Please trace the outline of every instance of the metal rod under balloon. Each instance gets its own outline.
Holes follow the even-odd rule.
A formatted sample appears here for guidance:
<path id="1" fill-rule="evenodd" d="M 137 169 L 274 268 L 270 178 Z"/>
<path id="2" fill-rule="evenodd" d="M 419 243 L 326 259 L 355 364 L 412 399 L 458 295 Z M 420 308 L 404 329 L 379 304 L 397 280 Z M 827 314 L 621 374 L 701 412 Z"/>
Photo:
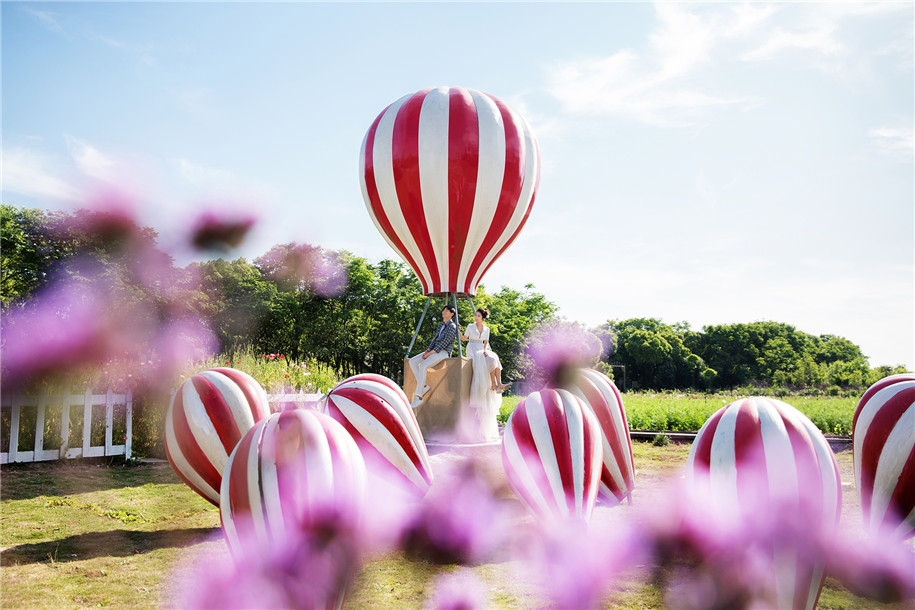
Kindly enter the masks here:
<path id="1" fill-rule="evenodd" d="M 457 293 L 451 293 L 453 304 L 455 311 L 455 323 L 458 329 L 458 338 L 459 356 L 463 358 L 463 346 L 460 340 L 460 329 L 458 313 L 457 298 Z"/>
<path id="2" fill-rule="evenodd" d="M 412 338 L 406 353 L 406 358 L 409 358 L 412 349 L 419 332 L 422 323 L 428 310 L 432 297 L 428 296 L 426 302 Z"/>

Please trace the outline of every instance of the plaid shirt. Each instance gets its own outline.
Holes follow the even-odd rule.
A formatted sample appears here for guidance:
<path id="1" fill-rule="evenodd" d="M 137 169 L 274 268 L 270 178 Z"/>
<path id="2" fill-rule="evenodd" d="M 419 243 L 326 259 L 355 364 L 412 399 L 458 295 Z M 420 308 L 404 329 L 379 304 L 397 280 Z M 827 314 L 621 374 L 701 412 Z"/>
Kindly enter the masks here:
<path id="1" fill-rule="evenodd" d="M 457 327 L 454 321 L 450 320 L 448 323 L 442 322 L 437 329 L 435 337 L 429 345 L 428 350 L 435 351 L 439 351 L 446 350 L 449 354 L 453 351 L 458 332 Z"/>

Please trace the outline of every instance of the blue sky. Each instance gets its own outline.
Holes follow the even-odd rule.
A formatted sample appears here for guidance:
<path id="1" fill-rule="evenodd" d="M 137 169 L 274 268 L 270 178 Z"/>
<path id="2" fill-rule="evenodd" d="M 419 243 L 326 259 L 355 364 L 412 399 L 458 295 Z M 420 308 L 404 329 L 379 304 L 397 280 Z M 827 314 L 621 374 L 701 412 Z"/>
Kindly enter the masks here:
<path id="1" fill-rule="evenodd" d="M 792 324 L 806 333 L 841 335 L 860 345 L 872 364 L 902 364 L 915 369 L 915 62 L 915 6 L 911 3 L 774 4 L 524 3 L 275 3 L 2 3 L 2 201 L 13 205 L 49 209 L 77 208 L 99 192 L 115 188 L 135 200 L 142 222 L 157 228 L 164 248 L 179 242 L 194 211 L 216 207 L 256 209 L 262 219 L 238 255 L 254 259 L 275 244 L 297 241 L 344 249 L 374 261 L 396 256 L 378 234 L 362 202 L 358 178 L 358 149 L 371 122 L 388 104 L 418 89 L 443 85 L 480 89 L 501 98 L 526 117 L 540 143 L 542 166 L 540 191 L 524 232 L 483 279 L 488 290 L 532 284 L 560 307 L 565 317 L 589 324 L 633 317 L 654 317 L 693 326 L 770 320 Z"/>

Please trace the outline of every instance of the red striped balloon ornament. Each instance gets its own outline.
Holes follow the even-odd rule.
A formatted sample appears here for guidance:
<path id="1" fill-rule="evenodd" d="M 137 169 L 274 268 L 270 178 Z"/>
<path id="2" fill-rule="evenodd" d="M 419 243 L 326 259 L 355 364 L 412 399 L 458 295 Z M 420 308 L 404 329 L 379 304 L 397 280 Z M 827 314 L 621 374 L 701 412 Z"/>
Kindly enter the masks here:
<path id="1" fill-rule="evenodd" d="M 841 479 L 834 455 L 825 438 L 809 419 L 792 406 L 776 399 L 752 397 L 733 402 L 713 414 L 700 430 L 691 448 L 687 464 L 687 473 L 694 485 L 707 484 L 710 502 L 716 497 L 735 506 L 744 514 L 770 516 L 782 511 L 810 517 L 809 528 L 822 528 L 822 536 L 832 537 L 837 529 L 841 507 Z M 793 549 L 776 546 L 771 554 L 774 600 L 779 608 L 815 608 L 824 578 L 824 557 L 804 555 Z"/>
<path id="2" fill-rule="evenodd" d="M 529 395 L 519 403 L 506 424 L 501 451 L 502 461 L 510 486 L 521 499 L 539 519 L 546 521 L 569 518 L 589 519 L 593 511 L 599 488 L 602 463 L 602 449 L 599 423 L 592 411 L 570 392 L 560 389 L 546 389 Z"/>
<path id="3" fill-rule="evenodd" d="M 363 196 L 371 218 L 387 242 L 415 271 L 426 295 L 453 292 L 474 295 L 483 275 L 518 235 L 530 215 L 539 181 L 539 154 L 537 142 L 523 118 L 496 97 L 473 89 L 441 87 L 406 95 L 386 108 L 373 122 L 365 136 L 360 153 L 360 177 Z"/>
<path id="4" fill-rule="evenodd" d="M 230 456 L 221 487 L 220 511 L 224 536 L 236 559 L 242 559 L 248 545 L 275 546 L 285 543 L 293 536 L 330 516 L 345 523 L 357 523 L 363 509 L 365 481 L 365 463 L 353 439 L 340 424 L 327 415 L 308 409 L 293 409 L 273 414 L 260 422 L 247 433 Z"/>
<path id="5" fill-rule="evenodd" d="M 907 373 L 887 377 L 872 385 L 864 394 L 858 404 L 853 417 L 853 455 L 856 483 L 865 523 L 871 531 L 891 532 L 896 536 L 907 538 L 915 535 L 915 374 Z"/>
<path id="6" fill-rule="evenodd" d="M 168 460 L 178 477 L 204 498 L 218 506 L 223 471 L 231 453 L 244 434 L 271 413 L 266 393 L 254 378 L 243 372 L 229 368 L 214 368 L 199 373 L 183 383 L 173 398 L 166 415 L 164 444 Z"/>
<path id="7" fill-rule="evenodd" d="M 361 374 L 349 378 L 337 385 L 328 395 L 326 401 L 327 413 L 342 425 L 352 435 L 363 454 L 369 471 L 417 497 L 423 497 L 428 491 L 434 479 L 426 446 L 414 413 L 404 392 L 396 383 L 384 376 L 373 374 Z"/>
<path id="8" fill-rule="evenodd" d="M 614 506 L 631 496 L 635 486 L 635 472 L 631 441 L 626 414 L 621 395 L 614 383 L 605 375 L 593 369 L 578 369 L 574 376 L 569 390 L 582 400 L 583 404 L 593 412 L 599 424 L 601 436 L 603 463 L 597 502 L 609 506 Z"/>

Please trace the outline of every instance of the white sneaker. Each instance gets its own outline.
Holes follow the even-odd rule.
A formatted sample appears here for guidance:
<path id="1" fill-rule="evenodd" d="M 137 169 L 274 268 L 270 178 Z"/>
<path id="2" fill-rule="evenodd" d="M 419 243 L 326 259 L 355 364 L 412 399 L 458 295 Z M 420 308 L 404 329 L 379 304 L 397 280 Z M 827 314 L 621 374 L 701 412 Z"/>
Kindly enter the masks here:
<path id="1" fill-rule="evenodd" d="M 416 394 L 417 397 L 423 397 L 430 389 L 429 385 L 424 385 Z"/>
<path id="2" fill-rule="evenodd" d="M 412 403 L 411 402 L 411 407 L 414 409 L 418 408 L 422 403 L 423 401 L 424 400 L 420 397 L 416 397 Z"/>

